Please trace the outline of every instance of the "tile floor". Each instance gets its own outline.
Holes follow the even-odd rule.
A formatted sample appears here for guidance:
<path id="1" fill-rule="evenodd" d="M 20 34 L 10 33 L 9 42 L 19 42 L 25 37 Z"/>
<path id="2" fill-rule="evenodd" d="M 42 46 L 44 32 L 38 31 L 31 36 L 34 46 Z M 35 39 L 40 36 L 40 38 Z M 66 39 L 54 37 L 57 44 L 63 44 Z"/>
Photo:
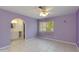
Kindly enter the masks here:
<path id="1" fill-rule="evenodd" d="M 2 50 L 0 50 L 0 51 L 5 52 L 77 52 L 78 51 L 76 47 L 76 46 L 68 44 L 55 41 L 45 39 L 33 38 L 31 39 L 23 40 L 21 39 L 12 41 L 12 42 L 9 48 Z"/>

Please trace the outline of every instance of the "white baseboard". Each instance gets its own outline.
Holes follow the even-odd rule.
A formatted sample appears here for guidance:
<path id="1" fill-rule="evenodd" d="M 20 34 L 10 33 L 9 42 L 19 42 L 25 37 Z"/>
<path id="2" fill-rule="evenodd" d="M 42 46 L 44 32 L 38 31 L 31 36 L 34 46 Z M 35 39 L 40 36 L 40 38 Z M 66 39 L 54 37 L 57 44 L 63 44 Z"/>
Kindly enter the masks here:
<path id="1" fill-rule="evenodd" d="M 56 40 L 49 38 L 40 37 L 40 38 L 49 39 L 55 41 L 64 43 L 74 45 L 76 46 L 78 52 L 79 52 L 79 48 L 76 43 L 69 42 L 61 40 L 58 40 L 54 39 Z"/>
<path id="2" fill-rule="evenodd" d="M 40 38 L 49 39 L 55 41 L 64 43 L 74 45 L 76 45 L 76 43 L 69 42 L 62 40 L 53 39 L 49 38 L 40 37 Z"/>
<path id="3" fill-rule="evenodd" d="M 8 46 L 1 47 L 0 50 L 6 49 L 10 47 L 10 45 L 6 45 Z"/>

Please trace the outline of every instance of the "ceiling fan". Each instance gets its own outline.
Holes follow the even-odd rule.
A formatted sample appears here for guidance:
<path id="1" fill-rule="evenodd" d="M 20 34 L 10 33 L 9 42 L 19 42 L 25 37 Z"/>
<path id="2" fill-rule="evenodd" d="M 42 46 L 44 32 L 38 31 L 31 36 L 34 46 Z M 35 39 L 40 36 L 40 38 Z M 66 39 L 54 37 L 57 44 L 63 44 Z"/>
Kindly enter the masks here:
<path id="1" fill-rule="evenodd" d="M 43 16 L 44 17 L 48 15 L 49 14 L 49 10 L 51 10 L 51 8 L 47 8 L 46 6 L 41 6 L 37 7 L 40 9 L 40 16 Z"/>

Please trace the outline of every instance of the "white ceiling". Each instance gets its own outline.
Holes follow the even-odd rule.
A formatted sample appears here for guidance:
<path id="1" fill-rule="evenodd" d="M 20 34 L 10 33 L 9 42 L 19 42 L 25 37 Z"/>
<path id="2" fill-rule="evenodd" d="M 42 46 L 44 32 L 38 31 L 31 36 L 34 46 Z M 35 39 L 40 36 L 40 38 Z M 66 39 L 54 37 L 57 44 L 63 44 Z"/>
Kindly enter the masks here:
<path id="1" fill-rule="evenodd" d="M 38 19 L 43 18 L 45 18 L 39 15 L 40 11 L 38 7 L 39 6 L 0 6 L 0 9 L 2 9 L 13 12 L 23 15 L 35 18 Z M 56 16 L 60 16 L 73 13 L 76 12 L 79 7 L 75 6 L 49 6 L 46 8 L 50 8 L 49 13 L 49 15 L 45 17 L 51 17 L 54 16 L 52 17 Z"/>

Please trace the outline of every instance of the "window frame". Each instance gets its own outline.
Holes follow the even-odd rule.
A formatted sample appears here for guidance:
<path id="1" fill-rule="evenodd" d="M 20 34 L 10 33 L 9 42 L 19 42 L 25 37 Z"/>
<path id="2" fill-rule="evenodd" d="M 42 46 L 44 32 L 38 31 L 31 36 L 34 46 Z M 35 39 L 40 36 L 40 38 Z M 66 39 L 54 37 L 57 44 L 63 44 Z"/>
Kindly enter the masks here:
<path id="1" fill-rule="evenodd" d="M 53 26 L 51 29 L 51 31 L 47 31 L 47 26 L 49 25 L 46 24 L 46 28 L 45 26 L 46 31 L 43 30 L 43 24 L 41 23 L 47 23 L 49 22 L 49 21 L 41 21 L 39 23 L 39 32 L 47 32 L 47 33 L 54 32 L 55 26 L 55 22 L 53 21 L 50 21 L 51 22 L 52 22 L 52 26 Z M 40 27 L 41 25 L 42 27 Z M 53 29 L 53 30 L 52 31 L 52 29 Z"/>

